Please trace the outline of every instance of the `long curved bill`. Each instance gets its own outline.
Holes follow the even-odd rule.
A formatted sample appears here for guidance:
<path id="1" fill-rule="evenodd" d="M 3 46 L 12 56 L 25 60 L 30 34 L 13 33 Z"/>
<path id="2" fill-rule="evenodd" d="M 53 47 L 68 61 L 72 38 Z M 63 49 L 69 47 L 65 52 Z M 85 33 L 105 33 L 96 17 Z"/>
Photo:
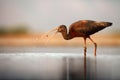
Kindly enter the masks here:
<path id="1" fill-rule="evenodd" d="M 56 31 L 54 34 L 47 39 L 45 41 L 45 46 L 49 41 L 50 40 L 56 35 L 58 31 L 57 32 L 58 28 L 55 28 L 51 30 L 41 36 L 41 39 L 45 39 L 43 38 L 48 37 L 48 35 L 54 31 Z"/>
<path id="2" fill-rule="evenodd" d="M 59 30 L 57 29 L 59 28 L 55 28 L 51 30 L 41 36 L 41 38 L 46 37 L 44 36 L 48 37 L 48 36 L 51 32 Z"/>
<path id="3" fill-rule="evenodd" d="M 44 34 L 44 36 L 47 36 L 48 38 L 48 36 L 51 32 L 56 31 L 56 34 L 58 29 L 59 28 L 55 28 L 51 30 Z"/>
<path id="4" fill-rule="evenodd" d="M 46 33 L 46 35 L 50 34 L 51 32 L 59 30 L 57 29 L 59 28 L 55 28 L 51 30 Z"/>

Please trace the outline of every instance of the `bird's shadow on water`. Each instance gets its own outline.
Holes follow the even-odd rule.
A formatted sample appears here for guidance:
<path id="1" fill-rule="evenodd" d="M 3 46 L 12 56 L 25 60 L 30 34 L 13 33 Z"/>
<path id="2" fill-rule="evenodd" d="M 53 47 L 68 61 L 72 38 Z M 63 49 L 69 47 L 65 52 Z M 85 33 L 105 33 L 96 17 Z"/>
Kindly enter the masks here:
<path id="1" fill-rule="evenodd" d="M 67 60 L 64 62 L 68 62 L 65 64 L 68 64 L 70 66 L 66 68 L 69 68 L 66 70 L 70 70 L 67 72 L 69 72 L 66 76 L 67 79 L 65 80 L 95 80 L 96 79 L 96 75 L 97 71 L 96 66 L 97 62 L 96 61 L 96 57 L 92 58 L 92 59 L 88 57 L 82 57 L 78 58 L 80 57 L 76 58 L 69 57 L 65 59 Z M 92 71 L 91 69 L 92 66 Z"/>

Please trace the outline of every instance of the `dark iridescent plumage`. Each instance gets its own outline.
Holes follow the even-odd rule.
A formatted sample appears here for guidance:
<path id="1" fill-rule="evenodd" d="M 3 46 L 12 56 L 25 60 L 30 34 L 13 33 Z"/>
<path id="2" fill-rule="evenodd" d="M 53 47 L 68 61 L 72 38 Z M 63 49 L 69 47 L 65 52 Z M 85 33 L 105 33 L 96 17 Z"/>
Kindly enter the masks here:
<path id="1" fill-rule="evenodd" d="M 112 23 L 106 22 L 98 22 L 90 20 L 80 20 L 82 21 L 78 21 L 70 25 L 69 30 L 69 34 L 72 35 L 73 35 L 74 32 L 74 36 L 70 36 L 73 37 L 87 37 L 92 34 L 94 34 L 94 33 L 99 31 L 105 28 L 106 27 L 110 26 Z"/>
<path id="2" fill-rule="evenodd" d="M 84 48 L 84 54 L 86 57 L 86 38 L 88 38 L 94 43 L 95 49 L 94 54 L 96 57 L 96 52 L 97 44 L 90 38 L 90 34 L 91 35 L 107 27 L 112 25 L 112 23 L 110 22 L 98 22 L 91 20 L 81 20 L 79 21 L 78 21 L 70 25 L 69 30 L 69 32 L 67 32 L 67 29 L 65 25 L 60 25 L 58 28 L 58 32 L 61 32 L 63 36 L 63 38 L 67 40 L 71 39 L 75 37 L 83 37 L 84 39 L 84 45 L 85 43 Z"/>

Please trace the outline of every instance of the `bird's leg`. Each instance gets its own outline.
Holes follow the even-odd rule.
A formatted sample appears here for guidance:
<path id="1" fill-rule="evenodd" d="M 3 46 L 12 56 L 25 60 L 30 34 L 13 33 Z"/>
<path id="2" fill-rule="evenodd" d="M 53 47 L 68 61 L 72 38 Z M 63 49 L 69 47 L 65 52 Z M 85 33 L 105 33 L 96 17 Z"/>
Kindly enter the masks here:
<path id="1" fill-rule="evenodd" d="M 93 39 L 89 37 L 89 38 L 92 42 L 93 43 L 95 48 L 94 49 L 94 56 L 96 56 L 97 44 L 92 40 Z"/>
<path id="2" fill-rule="evenodd" d="M 86 48 L 87 50 L 86 43 L 86 38 L 84 38 L 84 57 L 86 57 Z"/>

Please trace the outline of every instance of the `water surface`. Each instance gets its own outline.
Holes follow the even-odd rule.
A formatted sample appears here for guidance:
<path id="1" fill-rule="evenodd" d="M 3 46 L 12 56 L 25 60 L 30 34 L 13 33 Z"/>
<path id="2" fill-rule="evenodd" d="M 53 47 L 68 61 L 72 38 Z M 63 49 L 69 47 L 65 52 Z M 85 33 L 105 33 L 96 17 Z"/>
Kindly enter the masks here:
<path id="1" fill-rule="evenodd" d="M 0 50 L 0 79 L 6 79 L 6 80 L 10 79 L 14 80 L 18 79 L 41 80 L 119 80 L 120 78 L 120 62 L 119 64 L 120 58 L 120 47 L 99 47 L 97 53 L 97 57 L 94 57 L 93 52 L 93 48 L 91 47 L 88 48 L 87 53 L 87 57 L 84 57 L 83 54 L 83 48 L 81 47 L 60 47 L 54 48 L 56 47 L 51 48 L 47 47 L 1 47 Z"/>

